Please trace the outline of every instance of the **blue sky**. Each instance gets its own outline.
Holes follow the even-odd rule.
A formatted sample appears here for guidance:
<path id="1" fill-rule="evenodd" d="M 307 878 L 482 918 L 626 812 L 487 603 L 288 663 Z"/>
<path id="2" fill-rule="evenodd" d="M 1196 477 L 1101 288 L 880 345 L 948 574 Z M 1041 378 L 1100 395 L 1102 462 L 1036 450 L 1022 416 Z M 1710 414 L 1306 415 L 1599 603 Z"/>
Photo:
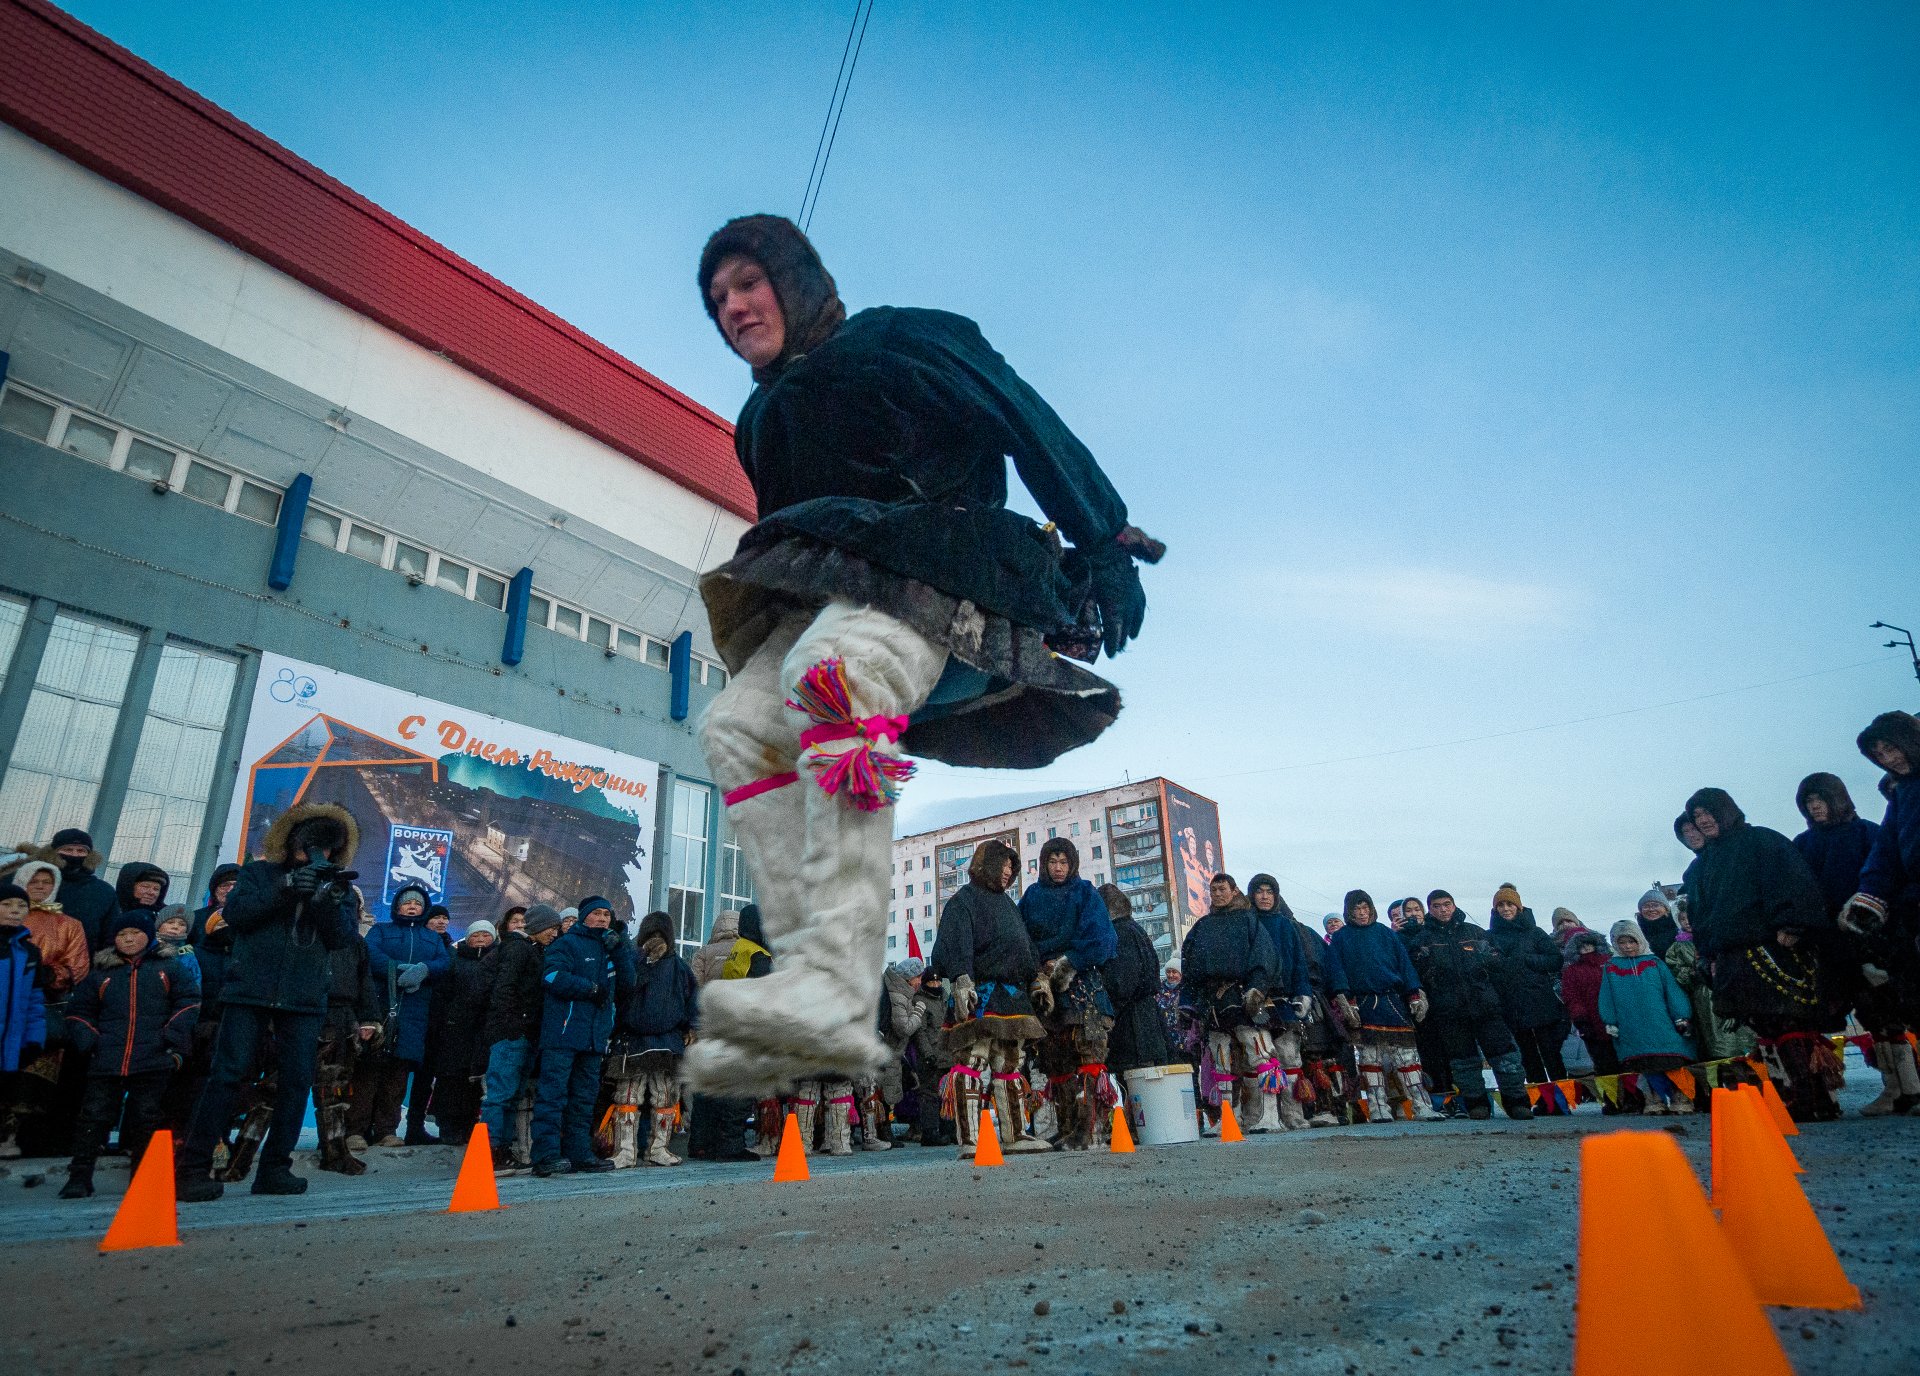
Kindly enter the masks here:
<path id="1" fill-rule="evenodd" d="M 1323 912 L 1356 885 L 1381 898 L 1446 886 L 1477 916 L 1509 879 L 1540 914 L 1565 904 L 1597 926 L 1684 865 L 1668 824 L 1694 786 L 1728 787 L 1757 821 L 1797 831 L 1793 785 L 1814 768 L 1839 771 L 1871 817 L 1881 809 L 1852 737 L 1877 710 L 1920 706 L 1920 686 L 1869 621 L 1920 626 L 1920 441 L 1920 13 L 1908 5 L 1376 8 L 939 4 L 878 4 L 812 232 L 849 305 L 926 304 L 968 313 L 1099 454 L 1139 522 L 1173 547 L 1149 581 L 1146 639 L 1112 666 L 1130 707 L 1105 739 L 1036 775 L 926 769 L 901 811 L 912 830 L 1006 799 L 1163 773 L 1220 800 L 1230 869 L 1277 872 L 1297 911 Z M 78 2 L 79 16 L 723 414 L 735 413 L 750 384 L 700 311 L 691 273 L 703 237 L 732 213 L 797 210 L 852 4 L 259 4 Z"/>

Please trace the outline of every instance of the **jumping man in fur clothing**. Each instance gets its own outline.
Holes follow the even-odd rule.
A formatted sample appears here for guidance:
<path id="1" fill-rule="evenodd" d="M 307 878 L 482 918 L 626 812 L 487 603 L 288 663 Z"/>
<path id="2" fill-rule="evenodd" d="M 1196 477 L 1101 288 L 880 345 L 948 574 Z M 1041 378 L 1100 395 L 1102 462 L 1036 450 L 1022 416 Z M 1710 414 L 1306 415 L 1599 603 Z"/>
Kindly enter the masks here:
<path id="1" fill-rule="evenodd" d="M 1026 1043 L 1041 1039 L 1046 1032 L 1036 1015 L 1030 993 L 1040 966 L 1019 911 L 1007 894 L 1017 868 L 1017 857 L 1006 844 L 992 839 L 978 846 L 969 865 L 969 883 L 946 904 L 931 962 L 933 971 L 951 987 L 951 1002 L 946 1044 L 955 1061 L 944 1085 L 962 1157 L 974 1155 L 982 1095 L 991 1077 L 996 1129 L 1005 1150 L 1030 1152 L 1050 1150 L 1031 1130 L 1026 1084 L 1020 1069 Z"/>
<path id="2" fill-rule="evenodd" d="M 733 676 L 702 725 L 703 746 L 746 850 L 777 964 L 768 979 L 712 987 L 686 1073 L 705 1092 L 748 1092 L 821 1075 L 867 1079 L 886 1055 L 875 1035 L 895 797 L 911 770 L 905 750 L 962 765 L 1037 768 L 1099 735 L 1120 710 L 1117 689 L 1049 647 L 1116 654 L 1140 631 L 1146 603 L 1133 560 L 1158 558 L 1163 548 L 1128 525 L 1127 509 L 1086 448 L 965 318 L 936 311 L 879 307 L 848 317 L 814 248 L 789 220 L 758 214 L 729 222 L 706 244 L 698 272 L 703 305 L 757 382 L 735 428 L 736 453 L 754 488 L 760 517 L 730 562 L 701 580 L 715 643 Z M 1032 495 L 1070 545 L 1005 506 L 1008 456 Z"/>

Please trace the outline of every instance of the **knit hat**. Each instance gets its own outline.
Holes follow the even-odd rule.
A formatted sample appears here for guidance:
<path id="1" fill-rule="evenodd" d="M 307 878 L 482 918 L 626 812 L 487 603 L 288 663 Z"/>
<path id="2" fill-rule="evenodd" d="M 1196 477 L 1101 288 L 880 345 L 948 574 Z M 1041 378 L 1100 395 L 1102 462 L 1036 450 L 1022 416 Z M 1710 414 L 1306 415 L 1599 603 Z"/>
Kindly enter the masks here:
<path id="1" fill-rule="evenodd" d="M 1579 927 L 1584 925 L 1573 911 L 1565 907 L 1556 907 L 1551 913 L 1551 926 L 1554 931 L 1558 931 L 1563 925 Z"/>
<path id="2" fill-rule="evenodd" d="M 1631 937 L 1638 941 L 1642 954 L 1651 954 L 1651 946 L 1637 920 L 1631 919 L 1623 919 L 1613 924 L 1610 930 L 1611 940 L 1617 950 L 1622 937 Z"/>
<path id="3" fill-rule="evenodd" d="M 1636 910 L 1650 902 L 1657 904 L 1671 915 L 1673 910 L 1670 902 L 1661 888 L 1655 887 L 1642 894 L 1636 903 Z"/>
<path id="4" fill-rule="evenodd" d="M 569 906 L 560 910 L 560 915 L 563 921 L 570 919 L 577 919 L 581 916 L 579 908 L 573 906 Z"/>
<path id="5" fill-rule="evenodd" d="M 11 882 L 0 882 L 0 902 L 15 900 L 31 903 L 25 890 L 18 885 Z"/>
<path id="6" fill-rule="evenodd" d="M 185 904 L 170 904 L 160 910 L 153 920 L 156 933 L 158 927 L 176 919 L 186 924 L 190 931 L 192 924 L 192 912 Z"/>
<path id="7" fill-rule="evenodd" d="M 56 832 L 51 843 L 51 848 L 56 851 L 68 845 L 83 845 L 92 850 L 93 840 L 86 830 L 79 828 L 65 828 Z"/>
<path id="8" fill-rule="evenodd" d="M 611 912 L 613 907 L 608 900 L 595 894 L 581 900 L 578 909 L 578 915 L 583 921 L 592 912 L 599 909 L 605 909 Z"/>
<path id="9" fill-rule="evenodd" d="M 1504 883 L 1499 888 L 1493 898 L 1493 903 L 1496 908 L 1503 901 L 1511 902 L 1516 908 L 1525 906 L 1516 887 L 1510 883 Z"/>
<path id="10" fill-rule="evenodd" d="M 485 919 L 479 919 L 469 924 L 462 938 L 469 936 L 481 931 L 490 937 L 497 939 L 498 935 L 497 927 L 492 921 Z"/>
<path id="11" fill-rule="evenodd" d="M 923 974 L 926 968 L 926 962 L 922 959 L 910 957 L 896 963 L 892 968 L 904 978 L 910 980 Z"/>
<path id="12" fill-rule="evenodd" d="M 540 932 L 560 926 L 562 921 L 561 914 L 549 905 L 536 903 L 530 906 L 526 911 L 524 934 L 530 937 Z"/>
<path id="13" fill-rule="evenodd" d="M 136 929 L 144 933 L 150 945 L 154 940 L 156 935 L 152 912 L 144 909 L 136 909 L 120 913 L 109 925 L 107 935 L 109 942 L 114 941 L 122 930 Z"/>

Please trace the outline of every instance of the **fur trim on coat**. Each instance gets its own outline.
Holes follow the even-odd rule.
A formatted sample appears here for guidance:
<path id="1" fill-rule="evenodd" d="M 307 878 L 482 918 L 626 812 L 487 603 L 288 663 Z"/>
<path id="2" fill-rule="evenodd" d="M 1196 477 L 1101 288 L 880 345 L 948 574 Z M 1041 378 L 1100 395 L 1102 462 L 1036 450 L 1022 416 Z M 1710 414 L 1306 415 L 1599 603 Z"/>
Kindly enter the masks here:
<path id="1" fill-rule="evenodd" d="M 261 857 L 276 864 L 285 865 L 288 859 L 288 846 L 295 829 L 305 822 L 316 819 L 330 819 L 345 830 L 345 843 L 328 854 L 334 864 L 342 864 L 357 851 L 360 839 L 359 827 L 353 816 L 341 805 L 329 803 L 304 803 L 289 809 L 273 821 L 262 842 Z"/>

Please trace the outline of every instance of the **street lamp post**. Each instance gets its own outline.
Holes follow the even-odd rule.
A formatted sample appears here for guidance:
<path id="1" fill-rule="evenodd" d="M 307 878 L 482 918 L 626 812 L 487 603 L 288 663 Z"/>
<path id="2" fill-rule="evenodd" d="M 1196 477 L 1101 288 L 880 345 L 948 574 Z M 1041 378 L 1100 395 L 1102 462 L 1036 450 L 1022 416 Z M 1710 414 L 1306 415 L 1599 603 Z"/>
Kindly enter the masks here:
<path id="1" fill-rule="evenodd" d="M 1920 649 L 1916 649 L 1913 633 L 1909 630 L 1880 621 L 1871 623 L 1870 629 L 1884 629 L 1898 633 L 1901 638 L 1885 642 L 1885 648 L 1907 648 L 1913 663 L 1916 679 L 1920 679 Z"/>

